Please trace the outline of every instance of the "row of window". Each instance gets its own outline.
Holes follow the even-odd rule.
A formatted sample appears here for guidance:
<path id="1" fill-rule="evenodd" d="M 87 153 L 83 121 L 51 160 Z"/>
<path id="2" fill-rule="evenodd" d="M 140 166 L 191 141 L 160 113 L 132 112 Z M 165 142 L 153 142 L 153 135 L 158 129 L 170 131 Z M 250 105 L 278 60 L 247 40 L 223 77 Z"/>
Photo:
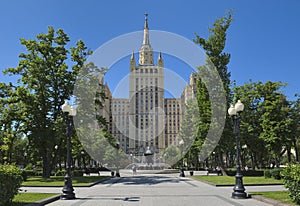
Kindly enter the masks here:
<path id="1" fill-rule="evenodd" d="M 140 68 L 141 69 L 136 69 L 136 73 L 151 73 L 149 74 L 154 73 L 158 73 L 158 69 L 151 69 L 153 68 L 148 69 L 144 69 Z M 152 60 L 151 63 L 153 63 Z M 147 60 L 146 61 L 147 63 Z"/>

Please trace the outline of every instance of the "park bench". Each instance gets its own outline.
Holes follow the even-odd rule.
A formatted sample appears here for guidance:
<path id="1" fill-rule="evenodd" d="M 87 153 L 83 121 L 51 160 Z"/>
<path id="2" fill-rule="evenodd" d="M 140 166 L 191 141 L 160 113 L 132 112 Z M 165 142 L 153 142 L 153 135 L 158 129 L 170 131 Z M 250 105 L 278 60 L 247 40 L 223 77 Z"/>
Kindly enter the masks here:
<path id="1" fill-rule="evenodd" d="M 98 168 L 85 168 L 85 171 L 86 175 L 90 176 L 91 172 L 93 174 L 98 174 L 99 177 L 100 175 L 100 169 Z"/>
<path id="2" fill-rule="evenodd" d="M 222 171 L 221 170 L 209 169 L 207 171 L 207 175 L 212 174 L 218 174 L 216 175 L 220 176 L 222 175 Z"/>

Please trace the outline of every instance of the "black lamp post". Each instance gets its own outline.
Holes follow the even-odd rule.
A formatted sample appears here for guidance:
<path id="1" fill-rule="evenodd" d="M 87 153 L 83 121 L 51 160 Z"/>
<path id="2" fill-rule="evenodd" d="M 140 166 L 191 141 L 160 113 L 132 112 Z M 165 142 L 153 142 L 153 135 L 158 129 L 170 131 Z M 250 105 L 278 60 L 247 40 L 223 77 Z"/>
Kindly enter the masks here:
<path id="1" fill-rule="evenodd" d="M 120 177 L 119 166 L 119 153 L 120 145 L 119 141 L 116 141 L 116 177 Z"/>
<path id="2" fill-rule="evenodd" d="M 64 178 L 64 186 L 62 190 L 62 193 L 60 198 L 63 200 L 75 199 L 76 198 L 72 184 L 71 167 L 71 139 L 70 139 L 72 127 L 72 119 L 76 114 L 76 110 L 66 102 L 62 105 L 62 111 L 66 114 L 67 118 L 66 122 L 67 126 L 67 133 L 66 131 L 67 137 L 67 161 L 66 170 L 67 168 L 66 174 Z"/>
<path id="3" fill-rule="evenodd" d="M 181 162 L 180 173 L 180 177 L 185 177 L 184 170 L 183 154 L 183 148 L 184 142 L 183 138 L 179 143 L 180 147 L 181 157 Z"/>
<path id="4" fill-rule="evenodd" d="M 81 152 L 83 164 L 83 168 L 86 169 L 85 158 L 85 152 L 82 150 Z"/>
<path id="5" fill-rule="evenodd" d="M 243 199 L 247 198 L 247 193 L 245 193 L 245 189 L 243 183 L 243 177 L 241 172 L 240 159 L 239 143 L 240 123 L 241 117 L 241 113 L 244 109 L 244 105 L 242 104 L 240 100 L 238 100 L 238 102 L 234 105 L 236 106 L 230 105 L 232 106 L 228 109 L 228 113 L 232 118 L 234 126 L 234 132 L 236 139 L 236 160 L 237 162 L 236 167 L 237 167 L 235 179 L 235 185 L 233 189 L 234 191 L 232 194 L 232 198 L 237 199 Z"/>

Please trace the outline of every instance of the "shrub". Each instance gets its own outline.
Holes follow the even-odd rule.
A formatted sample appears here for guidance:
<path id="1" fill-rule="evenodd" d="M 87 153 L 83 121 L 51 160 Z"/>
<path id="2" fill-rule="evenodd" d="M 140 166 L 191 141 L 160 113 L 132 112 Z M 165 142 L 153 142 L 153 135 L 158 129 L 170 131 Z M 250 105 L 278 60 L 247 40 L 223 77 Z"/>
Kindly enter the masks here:
<path id="1" fill-rule="evenodd" d="M 279 180 L 281 179 L 280 171 L 281 173 L 282 169 L 278 168 L 274 168 L 276 169 L 273 169 L 269 172 L 271 172 L 271 175 L 274 179 Z"/>
<path id="2" fill-rule="evenodd" d="M 56 171 L 54 175 L 57 176 L 65 176 L 66 172 L 65 170 L 59 170 L 57 171 Z"/>
<path id="3" fill-rule="evenodd" d="M 83 176 L 84 172 L 83 170 L 74 170 L 72 176 L 76 177 L 80 177 Z"/>
<path id="4" fill-rule="evenodd" d="M 273 178 L 277 180 L 280 180 L 281 178 L 280 172 L 283 170 L 280 168 L 276 168 L 274 169 L 269 170 L 269 169 L 264 171 L 264 174 L 265 178 Z"/>
<path id="5" fill-rule="evenodd" d="M 24 172 L 25 172 L 27 176 L 37 176 L 37 172 L 34 170 L 24 170 Z"/>
<path id="6" fill-rule="evenodd" d="M 267 178 L 271 178 L 272 177 L 271 172 L 270 170 L 265 170 L 264 173 L 264 177 Z"/>
<path id="7" fill-rule="evenodd" d="M 291 197 L 292 201 L 296 203 L 296 204 L 300 204 L 300 164 L 295 164 L 297 165 L 288 165 L 281 173 L 282 176 L 284 181 L 284 185 L 288 190 L 289 196 Z"/>
<path id="8" fill-rule="evenodd" d="M 0 186 L 1 190 L 0 195 L 0 205 L 6 205 L 11 202 L 14 197 L 18 192 L 22 182 L 22 171 L 18 168 L 16 166 L 10 165 L 0 165 Z"/>
<path id="9" fill-rule="evenodd" d="M 25 170 L 21 170 L 21 174 L 23 182 L 24 181 L 26 181 L 28 177 L 27 172 Z"/>

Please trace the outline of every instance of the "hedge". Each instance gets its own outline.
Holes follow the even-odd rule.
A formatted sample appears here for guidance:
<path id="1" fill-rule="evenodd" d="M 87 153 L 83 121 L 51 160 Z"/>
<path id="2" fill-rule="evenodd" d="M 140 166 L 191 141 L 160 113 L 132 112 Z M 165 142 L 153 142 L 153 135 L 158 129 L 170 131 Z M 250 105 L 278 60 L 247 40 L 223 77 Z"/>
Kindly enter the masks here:
<path id="1" fill-rule="evenodd" d="M 14 197 L 18 192 L 21 185 L 23 179 L 22 176 L 22 171 L 18 168 L 16 166 L 10 165 L 0 165 L 0 189 L 1 187 L 0 196 L 0 205 L 2 206 L 6 205 L 11 202 Z"/>
<path id="2" fill-rule="evenodd" d="M 242 170 L 241 172 L 243 176 L 262 176 L 264 175 L 263 171 L 251 170 L 247 170 L 249 171 Z M 230 176 L 234 176 L 236 175 L 236 171 L 234 170 L 225 170 L 226 175 Z"/>
<path id="3" fill-rule="evenodd" d="M 42 171 L 38 170 L 22 170 L 22 174 L 24 182 L 27 178 L 27 177 L 32 176 L 42 176 Z M 64 168 L 63 170 L 53 171 L 51 172 L 51 176 L 65 176 L 66 172 L 66 171 Z M 72 176 L 83 176 L 84 171 L 79 169 L 77 170 L 72 170 Z"/>
<path id="4" fill-rule="evenodd" d="M 281 168 L 276 168 L 269 170 L 265 170 L 264 173 L 265 178 L 273 178 L 277 180 L 280 180 L 281 178 L 281 174 L 280 174 L 282 170 Z"/>
<path id="5" fill-rule="evenodd" d="M 281 172 L 281 176 L 282 176 L 284 181 L 284 185 L 288 190 L 289 196 L 291 197 L 292 201 L 296 203 L 296 204 L 300 204 L 300 164 L 296 164 L 294 165 L 289 165 Z"/>

